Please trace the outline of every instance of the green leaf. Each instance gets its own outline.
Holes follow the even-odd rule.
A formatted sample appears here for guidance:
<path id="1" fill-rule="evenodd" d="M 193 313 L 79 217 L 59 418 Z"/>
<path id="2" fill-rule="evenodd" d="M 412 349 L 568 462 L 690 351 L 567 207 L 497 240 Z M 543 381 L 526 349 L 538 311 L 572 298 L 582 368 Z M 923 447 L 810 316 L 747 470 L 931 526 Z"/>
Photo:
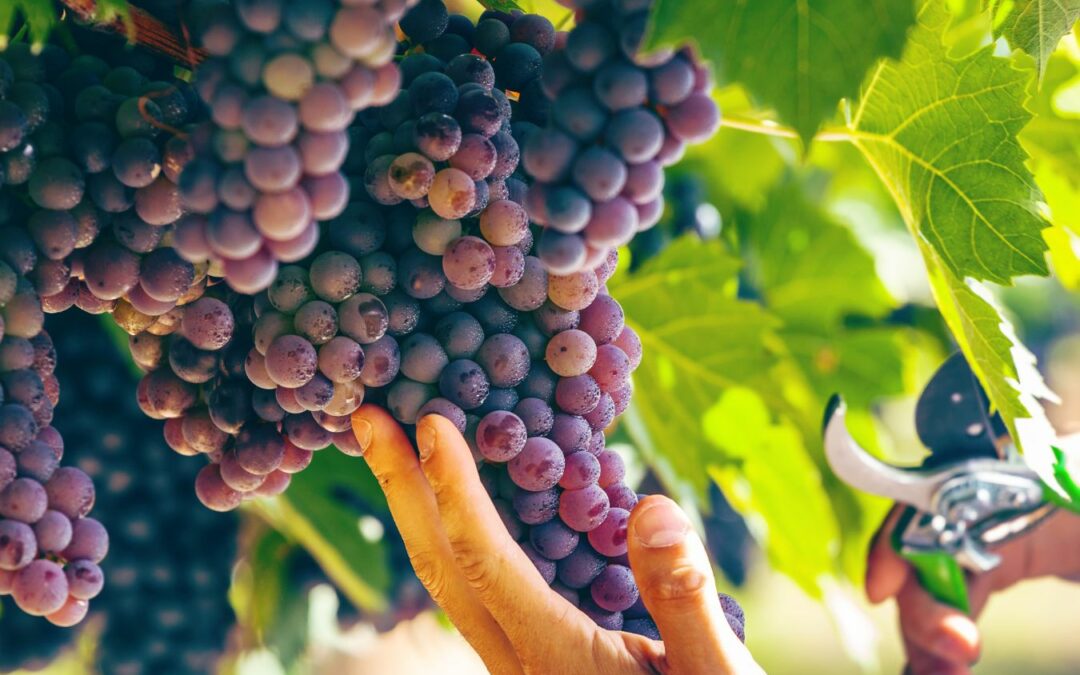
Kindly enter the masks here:
<path id="1" fill-rule="evenodd" d="M 0 9 L 0 49 L 5 47 L 12 28 L 16 23 L 15 18 L 21 13 L 29 30 L 31 42 L 35 49 L 40 49 L 45 43 L 50 32 L 57 22 L 58 12 L 53 0 L 6 0 L 0 4 L 5 6 Z"/>
<path id="2" fill-rule="evenodd" d="M 838 528 L 818 469 L 808 455 L 802 436 L 790 422 L 774 421 L 763 400 L 751 389 L 736 387 L 727 390 L 704 415 L 703 428 L 707 440 L 730 457 L 739 459 L 738 465 L 709 466 L 709 474 L 724 490 L 736 508 L 762 519 L 766 524 L 764 542 L 769 559 L 775 567 L 786 571 L 805 589 L 817 591 L 821 573 L 833 569 L 833 549 L 838 539 Z"/>
<path id="3" fill-rule="evenodd" d="M 1020 140 L 1031 157 L 1029 165 L 1050 209 L 1050 218 L 1055 224 L 1068 228 L 1080 235 L 1080 111 L 1071 99 L 1080 89 L 1080 65 L 1064 51 L 1060 51 L 1050 59 L 1042 87 L 1031 103 L 1036 116 L 1020 135 Z"/>
<path id="4" fill-rule="evenodd" d="M 718 242 L 703 243 L 684 236 L 632 275 L 618 274 L 609 281 L 610 292 L 621 302 L 629 325 L 640 335 L 646 357 L 635 374 L 635 407 L 671 468 L 702 496 L 709 480 L 701 469 L 711 463 L 728 461 L 721 454 L 709 450 L 700 428 L 702 414 L 718 401 L 724 390 L 757 379 L 766 390 L 767 370 L 775 359 L 766 344 L 777 322 L 757 305 L 734 298 L 733 292 L 738 263 Z"/>
<path id="5" fill-rule="evenodd" d="M 997 12 L 1011 9 L 1000 24 L 995 26 L 995 35 L 1004 36 L 1014 48 L 1020 48 L 1035 58 L 1040 77 L 1042 77 L 1050 57 L 1060 40 L 1069 32 L 1080 17 L 1080 0 L 991 0 L 992 11 Z"/>
<path id="6" fill-rule="evenodd" d="M 809 203 L 796 182 L 789 180 L 769 194 L 766 208 L 740 229 L 740 238 L 748 264 L 751 281 L 770 310 L 781 318 L 787 326 L 821 328 L 834 326 L 844 315 L 855 314 L 878 317 L 890 311 L 896 305 L 878 278 L 873 257 L 859 245 L 850 229 L 832 220 L 817 207 Z"/>
<path id="7" fill-rule="evenodd" d="M 914 19 L 912 0 L 723 0 L 707 7 L 684 0 L 657 0 L 653 11 L 650 47 L 677 45 L 688 38 L 694 39 L 706 57 L 716 62 L 725 80 L 739 80 L 766 105 L 774 107 L 783 121 L 794 126 L 807 145 L 823 120 L 833 117 L 840 99 L 855 94 L 867 70 L 882 56 L 896 56 L 902 48 L 906 31 Z"/>
<path id="8" fill-rule="evenodd" d="M 349 457 L 331 448 L 316 454 L 312 463 L 305 471 L 295 475 L 287 493 L 276 498 L 252 503 L 251 508 L 276 529 L 306 548 L 343 593 L 359 608 L 380 611 L 385 608 L 387 600 L 385 595 L 391 584 L 388 555 L 381 541 L 369 541 L 360 531 L 360 518 L 367 513 L 386 513 L 386 505 L 376 480 L 362 460 Z"/>
<path id="9" fill-rule="evenodd" d="M 1014 328 L 1004 316 L 985 285 L 956 277 L 925 242 L 919 242 L 928 269 L 932 288 L 938 306 L 950 329 L 984 387 L 993 405 L 1009 428 L 1011 438 L 1025 454 L 1027 462 L 1051 485 L 1057 484 L 1052 474 L 1054 459 L 1051 447 L 1057 438 L 1039 400 L 1056 401 L 1055 395 L 1047 388 L 1035 366 L 1035 358 L 1016 337 Z"/>
<path id="10" fill-rule="evenodd" d="M 1017 274 L 1048 274 L 1042 230 L 1047 225 L 1037 213 L 1037 187 L 1024 163 L 1027 157 L 1016 136 L 1032 116 L 1023 106 L 1031 73 L 1016 69 L 1008 60 L 996 58 L 991 45 L 959 60 L 950 60 L 942 40 L 950 18 L 940 0 L 928 0 L 922 7 L 901 61 L 882 61 L 867 80 L 859 104 L 849 123 L 852 141 L 867 158 L 892 193 L 908 226 L 930 245 L 955 277 L 1009 283 Z"/>

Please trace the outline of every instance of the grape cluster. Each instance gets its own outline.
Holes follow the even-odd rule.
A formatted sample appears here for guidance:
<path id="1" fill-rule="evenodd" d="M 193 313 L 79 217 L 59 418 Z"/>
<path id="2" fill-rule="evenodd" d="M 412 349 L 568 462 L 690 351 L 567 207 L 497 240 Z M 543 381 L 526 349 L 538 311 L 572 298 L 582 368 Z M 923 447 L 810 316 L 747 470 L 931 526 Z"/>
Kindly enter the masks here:
<path id="1" fill-rule="evenodd" d="M 564 274 L 599 265 L 609 250 L 627 244 L 637 232 L 653 227 L 663 213 L 663 167 L 680 159 L 686 143 L 699 142 L 709 137 L 719 126 L 719 110 L 709 95 L 710 77 L 689 49 L 641 57 L 637 52 L 648 21 L 649 0 L 590 0 L 570 3 L 577 11 L 578 22 L 561 46 L 545 55 L 539 79 L 527 86 L 541 89 L 529 99 L 548 98 L 545 128 L 530 132 L 522 147 L 522 163 L 532 179 L 526 204 L 531 220 L 545 227 L 539 239 L 539 256 L 550 271 Z"/>
<path id="2" fill-rule="evenodd" d="M 108 535 L 100 522 L 88 516 L 95 501 L 94 485 L 83 470 L 59 464 L 64 455 L 64 443 L 59 432 L 51 424 L 55 405 L 59 402 L 59 384 L 54 374 L 56 353 L 49 335 L 42 330 L 44 317 L 39 300 L 29 283 L 17 276 L 8 264 L 0 262 L 0 475 L 0 595 L 11 595 L 17 607 L 28 614 L 45 617 L 53 624 L 66 627 L 79 623 L 86 615 L 90 601 L 100 593 L 105 579 L 99 565 L 108 551 Z"/>
<path id="3" fill-rule="evenodd" d="M 57 408 L 57 427 L 65 438 L 78 441 L 66 450 L 65 460 L 84 470 L 99 487 L 93 513 L 110 526 L 110 555 L 101 565 L 109 581 L 109 589 L 95 600 L 91 611 L 101 632 L 93 658 L 100 672 L 121 675 L 140 673 L 208 673 L 222 651 L 233 619 L 227 594 L 237 532 L 237 519 L 203 510 L 192 494 L 193 466 L 175 465 L 155 425 L 140 412 L 132 399 L 115 400 L 115 383 L 135 384 L 133 378 L 124 376 L 129 367 L 97 320 L 82 313 L 68 313 L 48 320 L 60 361 L 82 363 L 80 371 L 61 369 L 58 373 L 65 399 Z M 0 670 L 44 667 L 74 636 L 15 611 L 0 616 Z"/>
<path id="4" fill-rule="evenodd" d="M 282 493 L 315 452 L 334 445 L 346 454 L 360 455 L 349 417 L 365 401 L 382 405 L 411 432 L 418 418 L 434 412 L 452 420 L 473 448 L 482 479 L 512 535 L 550 585 L 604 627 L 655 635 L 626 559 L 626 521 L 639 496 L 626 483 L 622 457 L 606 447 L 606 432 L 631 402 L 631 374 L 642 358 L 642 344 L 605 288 L 618 263 L 617 248 L 662 210 L 663 166 L 717 125 L 718 113 L 706 92 L 709 77 L 688 52 L 636 57 L 648 5 L 634 0 L 596 0 L 579 10 L 577 28 L 560 33 L 543 17 L 489 9 L 476 23 L 450 13 L 441 0 L 194 0 L 183 10 L 208 58 L 192 88 L 165 76 L 152 58 L 142 67 L 111 66 L 93 56 L 68 57 L 54 48 L 39 56 L 20 50 L 3 55 L 0 90 L 22 112 L 2 160 L 6 184 L 0 198 L 14 205 L 0 216 L 0 259 L 10 269 L 10 296 L 3 312 L 10 337 L 34 345 L 29 317 L 77 306 L 90 313 L 106 313 L 128 334 L 132 358 L 145 373 L 137 386 L 138 407 L 149 417 L 163 420 L 165 442 L 179 454 L 208 460 L 194 478 L 196 497 L 212 510 L 230 511 L 246 500 Z M 0 428 L 26 432 L 22 444 L 47 430 L 58 389 L 51 370 L 35 374 L 43 394 L 31 404 L 15 397 L 34 393 L 33 377 L 0 382 L 30 422 L 0 419 Z M 28 525 L 4 513 L 4 493 L 25 484 L 24 451 L 0 437 L 15 466 L 0 501 L 0 513 L 17 537 L 1 539 L 9 554 Z M 52 617 L 72 623 L 86 613 L 83 588 Z M 71 558 L 71 545 L 24 565 L 36 574 Z M 42 614 L 14 583 L 16 602 Z M 71 526 L 97 536 L 87 517 Z"/>
<path id="5" fill-rule="evenodd" d="M 229 3 L 218 0 L 194 0 L 186 10 L 200 45 L 212 56 L 197 69 L 196 89 L 210 110 L 210 121 L 191 139 L 195 159 L 186 167 L 181 180 L 181 200 L 190 213 L 174 242 L 179 254 L 191 262 L 216 261 L 216 269 L 235 290 L 249 294 L 265 289 L 273 279 L 280 261 L 293 262 L 310 255 L 319 237 L 318 222 L 338 216 L 348 201 L 349 187 L 340 169 L 350 145 L 346 130 L 357 110 L 389 101 L 398 89 L 399 73 L 393 61 L 396 45 L 393 26 L 409 4 L 408 0 L 383 0 L 376 2 L 245 0 Z"/>
<path id="6" fill-rule="evenodd" d="M 126 65 L 111 67 L 101 58 L 85 54 L 72 59 L 57 47 L 47 47 L 40 57 L 19 49 L 5 51 L 4 58 L 25 79 L 18 84 L 39 95 L 22 99 L 28 133 L 21 146 L 4 157 L 21 161 L 19 172 L 8 162 L 6 191 L 9 211 L 0 248 L 2 259 L 32 283 L 47 312 L 58 312 L 76 306 L 90 313 L 116 312 L 118 317 L 151 321 L 200 290 L 195 268 L 163 245 L 182 213 L 175 182 L 188 155 L 181 128 L 201 115 L 201 106 L 190 87 L 166 73 L 162 61 L 144 60 L 140 70 Z"/>
<path id="7" fill-rule="evenodd" d="M 177 464 L 159 435 L 158 425 L 141 414 L 131 397 L 122 402 L 115 401 L 116 379 L 125 373 L 124 359 L 91 316 L 69 313 L 50 321 L 59 355 L 67 363 L 87 354 L 100 355 L 78 372 L 60 371 L 64 391 L 74 394 L 60 406 L 60 428 L 66 437 L 81 440 L 68 456 L 99 485 L 95 514 L 109 526 L 112 537 L 109 556 L 103 566 L 110 585 L 91 610 L 104 619 L 97 657 L 100 672 L 121 675 L 144 673 L 209 673 L 224 650 L 233 618 L 227 595 L 236 548 L 238 518 L 204 510 L 190 490 L 196 467 Z M 133 378 L 122 377 L 127 386 Z"/>

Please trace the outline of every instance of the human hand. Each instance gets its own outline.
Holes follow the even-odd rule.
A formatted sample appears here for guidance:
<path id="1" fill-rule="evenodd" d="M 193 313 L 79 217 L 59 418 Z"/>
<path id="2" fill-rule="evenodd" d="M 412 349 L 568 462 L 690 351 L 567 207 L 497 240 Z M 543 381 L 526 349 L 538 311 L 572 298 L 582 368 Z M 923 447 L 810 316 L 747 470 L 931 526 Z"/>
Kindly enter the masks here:
<path id="1" fill-rule="evenodd" d="M 1051 515 L 1038 529 L 993 549 L 1002 559 L 1001 565 L 988 572 L 968 578 L 968 587 L 971 615 L 937 602 L 921 587 L 910 565 L 895 552 L 891 543 L 892 531 L 902 511 L 896 507 L 882 526 L 869 552 L 866 586 L 869 599 L 876 604 L 895 596 L 898 608 L 900 628 L 908 660 L 908 671 L 914 675 L 967 675 L 979 657 L 981 645 L 976 620 L 993 593 L 1003 590 L 1023 580 L 1044 576 L 1055 576 L 1072 579 L 1080 578 L 1080 518 L 1063 511 Z"/>
<path id="2" fill-rule="evenodd" d="M 641 596 L 665 640 L 661 642 L 626 632 L 603 630 L 558 593 L 552 591 L 507 531 L 480 480 L 472 454 L 458 430 L 446 419 L 432 414 L 417 422 L 418 453 L 390 414 L 374 405 L 364 405 L 352 416 L 353 429 L 371 469 L 381 485 L 418 577 L 493 673 L 606 673 L 742 674 L 762 672 L 727 623 L 715 590 L 714 576 L 704 546 L 679 508 L 669 499 L 656 496 L 643 499 L 633 511 L 628 526 L 629 555 Z"/>

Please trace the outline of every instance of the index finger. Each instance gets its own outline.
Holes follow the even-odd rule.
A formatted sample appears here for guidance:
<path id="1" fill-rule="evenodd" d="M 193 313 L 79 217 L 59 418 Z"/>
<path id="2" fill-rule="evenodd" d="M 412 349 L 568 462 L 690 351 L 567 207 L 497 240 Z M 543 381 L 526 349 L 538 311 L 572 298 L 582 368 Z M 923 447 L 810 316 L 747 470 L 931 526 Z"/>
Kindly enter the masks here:
<path id="1" fill-rule="evenodd" d="M 567 631 L 566 635 L 585 636 L 592 633 L 589 620 L 561 596 L 551 590 L 527 556 L 510 536 L 482 484 L 471 452 L 464 438 L 450 421 L 438 415 L 427 415 L 417 423 L 417 440 L 421 457 L 421 465 L 434 493 L 442 523 L 460 569 L 487 609 L 503 629 L 525 662 L 543 662 L 551 657 L 536 636 L 556 625 L 582 629 L 578 631 Z M 575 649 L 577 645 L 564 645 L 568 649 Z"/>
<path id="2" fill-rule="evenodd" d="M 879 529 L 872 542 L 868 553 L 866 579 L 865 583 L 867 596 L 872 603 L 879 603 L 898 594 L 903 587 L 911 571 L 911 567 L 895 550 L 892 542 L 894 530 L 906 506 L 896 504 Z"/>
<path id="3" fill-rule="evenodd" d="M 431 595 L 494 672 L 517 672 L 521 669 L 511 667 L 517 660 L 505 635 L 490 614 L 486 611 L 453 564 L 453 554 L 440 522 L 434 496 L 421 470 L 414 448 L 402 429 L 384 409 L 366 403 L 352 415 L 353 430 L 364 451 L 363 455 L 385 494 L 390 510 L 418 576 Z"/>

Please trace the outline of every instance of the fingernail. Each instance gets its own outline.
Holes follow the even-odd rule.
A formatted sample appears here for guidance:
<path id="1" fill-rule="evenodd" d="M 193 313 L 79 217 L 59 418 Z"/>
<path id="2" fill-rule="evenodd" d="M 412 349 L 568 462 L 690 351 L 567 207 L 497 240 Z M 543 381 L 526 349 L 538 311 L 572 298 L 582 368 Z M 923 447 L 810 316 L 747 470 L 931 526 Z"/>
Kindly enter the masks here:
<path id="1" fill-rule="evenodd" d="M 437 433 L 433 425 L 428 421 L 421 420 L 417 428 L 417 444 L 421 461 L 425 460 L 431 455 L 435 448 L 437 441 Z"/>
<path id="2" fill-rule="evenodd" d="M 372 441 L 373 429 L 372 425 L 367 420 L 360 418 L 354 418 L 353 423 L 353 430 L 356 438 L 361 449 L 361 454 L 366 453 Z"/>
<path id="3" fill-rule="evenodd" d="M 663 548 L 675 545 L 683 541 L 689 529 L 689 523 L 684 514 L 672 503 L 662 501 L 649 507 L 639 515 L 635 521 L 634 530 L 635 536 L 643 546 L 651 548 Z"/>

